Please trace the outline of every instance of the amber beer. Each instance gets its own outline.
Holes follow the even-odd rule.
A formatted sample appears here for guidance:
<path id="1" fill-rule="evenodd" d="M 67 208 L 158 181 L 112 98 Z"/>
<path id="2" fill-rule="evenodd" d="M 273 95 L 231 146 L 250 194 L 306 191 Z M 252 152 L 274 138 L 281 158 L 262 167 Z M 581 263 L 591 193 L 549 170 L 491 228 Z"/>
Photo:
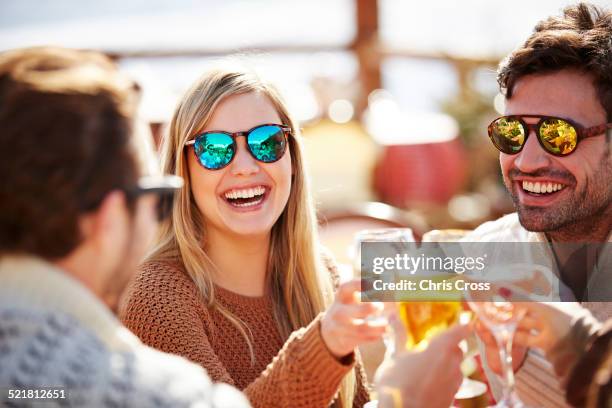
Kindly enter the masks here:
<path id="1" fill-rule="evenodd" d="M 406 329 L 407 336 L 406 349 L 422 349 L 426 348 L 429 340 L 458 322 L 463 309 L 460 301 L 415 301 L 413 302 L 403 302 L 399 303 L 399 313 L 402 321 Z M 464 230 L 433 230 L 424 234 L 422 238 L 422 242 L 454 242 L 464 237 L 469 232 Z"/>
<path id="2" fill-rule="evenodd" d="M 428 343 L 431 338 L 458 322 L 462 309 L 461 302 L 456 301 L 440 302 L 401 302 L 399 305 L 399 313 L 402 321 L 406 329 L 407 336 L 406 349 L 422 349 L 426 348 Z"/>

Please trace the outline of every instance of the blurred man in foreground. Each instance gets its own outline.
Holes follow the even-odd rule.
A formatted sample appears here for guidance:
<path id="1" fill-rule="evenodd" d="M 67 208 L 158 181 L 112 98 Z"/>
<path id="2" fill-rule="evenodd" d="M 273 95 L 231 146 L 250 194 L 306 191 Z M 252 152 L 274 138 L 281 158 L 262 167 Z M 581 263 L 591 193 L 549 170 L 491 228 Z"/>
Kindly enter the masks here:
<path id="1" fill-rule="evenodd" d="M 118 73 L 110 60 L 99 54 L 52 48 L 36 48 L 8 52 L 0 56 L 0 169 L 4 177 L 0 189 L 0 393 L 0 404 L 31 405 L 37 400 L 49 398 L 63 406 L 187 407 L 199 402 L 202 407 L 249 406 L 241 393 L 227 385 L 213 385 L 203 370 L 181 358 L 161 353 L 145 346 L 113 316 L 119 297 L 142 256 L 155 227 L 156 212 L 163 209 L 158 201 L 182 184 L 179 178 L 143 177 L 143 168 L 137 157 L 146 155 L 150 145 L 134 136 L 133 130 L 138 94 L 135 84 Z"/>
<path id="2" fill-rule="evenodd" d="M 489 137 L 500 152 L 500 164 L 505 184 L 511 195 L 517 212 L 481 226 L 467 237 L 465 241 L 518 242 L 549 242 L 554 255 L 558 278 L 566 288 L 570 298 L 588 301 L 590 292 L 609 284 L 609 280 L 593 279 L 603 272 L 602 260 L 609 256 L 612 224 L 612 166 L 610 137 L 612 125 L 612 13 L 584 3 L 565 8 L 562 16 L 549 18 L 539 23 L 525 44 L 510 55 L 500 66 L 498 80 L 506 99 L 505 116 L 494 120 L 489 127 Z M 513 354 L 519 396 L 529 405 L 550 407 L 564 406 L 564 399 L 551 368 L 539 353 L 524 348 L 516 347 Z M 480 334 L 487 347 L 487 363 L 496 373 L 501 372 L 497 350 L 491 335 L 483 330 Z M 600 302 L 583 304 L 600 320 L 612 316 L 612 304 Z M 590 243 L 585 250 L 572 252 L 566 250 L 565 243 Z M 496 384 L 496 378 L 489 376 L 492 383 Z"/>

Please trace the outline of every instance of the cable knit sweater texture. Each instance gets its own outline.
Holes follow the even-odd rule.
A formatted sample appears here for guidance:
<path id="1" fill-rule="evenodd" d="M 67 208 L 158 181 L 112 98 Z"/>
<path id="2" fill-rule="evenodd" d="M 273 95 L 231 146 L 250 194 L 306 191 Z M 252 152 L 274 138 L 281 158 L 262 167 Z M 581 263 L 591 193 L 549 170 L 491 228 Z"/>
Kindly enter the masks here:
<path id="1" fill-rule="evenodd" d="M 80 407 L 113 408 L 122 407 L 145 408 L 236 408 L 249 406 L 248 400 L 236 389 L 226 384 L 213 384 L 202 368 L 180 357 L 160 352 L 142 344 L 137 337 L 127 330 L 101 301 L 80 282 L 55 266 L 40 259 L 27 257 L 0 257 L 0 407 Z M 44 387 L 63 388 L 66 394 L 64 399 L 41 401 L 29 399 L 9 399 L 8 389 L 33 390 Z"/>
<path id="2" fill-rule="evenodd" d="M 245 323 L 252 334 L 255 362 L 251 361 L 248 346 L 240 332 L 218 311 L 209 309 L 192 280 L 181 265 L 159 262 L 150 262 L 143 265 L 125 293 L 120 312 L 122 322 L 146 344 L 161 350 L 183 356 L 205 368 L 213 381 L 229 383 L 243 390 L 254 407 L 328 407 L 335 398 L 342 379 L 355 364 L 354 355 L 340 362 L 329 351 L 323 341 L 320 331 L 320 318 L 316 318 L 310 325 L 291 334 L 288 339 L 283 339 L 277 329 L 273 314 L 273 304 L 269 297 L 246 297 L 215 286 L 217 300 Z M 353 407 L 361 407 L 370 399 L 365 386 L 365 375 L 358 361 L 358 387 Z"/>

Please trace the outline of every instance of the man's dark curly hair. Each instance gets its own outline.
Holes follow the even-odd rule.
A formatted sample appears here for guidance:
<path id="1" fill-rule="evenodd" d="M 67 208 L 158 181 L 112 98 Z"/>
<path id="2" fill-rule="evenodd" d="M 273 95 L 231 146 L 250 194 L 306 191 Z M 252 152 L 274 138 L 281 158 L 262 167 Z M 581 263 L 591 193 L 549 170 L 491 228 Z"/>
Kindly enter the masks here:
<path id="1" fill-rule="evenodd" d="M 500 65 L 498 73 L 498 83 L 507 98 L 511 98 L 514 86 L 519 79 L 529 74 L 544 74 L 566 69 L 578 70 L 591 76 L 601 104 L 606 112 L 608 121 L 612 121 L 612 11 L 603 9 L 588 3 L 579 3 L 565 8 L 561 16 L 550 17 L 537 24 L 533 32 L 524 45 L 511 53 Z"/>

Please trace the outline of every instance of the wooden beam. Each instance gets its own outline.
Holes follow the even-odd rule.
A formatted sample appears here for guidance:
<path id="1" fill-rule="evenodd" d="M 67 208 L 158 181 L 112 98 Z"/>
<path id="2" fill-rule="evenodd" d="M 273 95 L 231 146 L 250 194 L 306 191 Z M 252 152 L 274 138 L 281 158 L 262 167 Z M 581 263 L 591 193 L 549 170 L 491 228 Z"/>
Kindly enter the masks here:
<path id="1" fill-rule="evenodd" d="M 351 48 L 355 52 L 359 65 L 359 79 L 361 87 L 359 98 L 356 102 L 356 113 L 360 116 L 367 107 L 367 98 L 371 92 L 382 87 L 381 72 L 381 59 L 379 41 L 378 0 L 355 0 L 356 12 L 356 36 L 353 44 Z"/>

